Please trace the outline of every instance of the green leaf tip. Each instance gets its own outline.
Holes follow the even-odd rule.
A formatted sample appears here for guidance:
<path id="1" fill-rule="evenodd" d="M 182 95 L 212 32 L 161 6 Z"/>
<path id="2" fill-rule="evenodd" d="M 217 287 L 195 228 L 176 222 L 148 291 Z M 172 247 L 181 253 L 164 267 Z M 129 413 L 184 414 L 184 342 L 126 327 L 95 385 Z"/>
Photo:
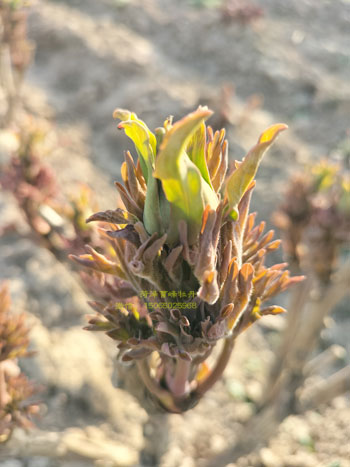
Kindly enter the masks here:
<path id="1" fill-rule="evenodd" d="M 237 207 L 244 194 L 248 189 L 256 174 L 261 161 L 266 151 L 272 144 L 280 133 L 288 128 L 288 126 L 284 124 L 280 123 L 271 126 L 264 131 L 260 136 L 257 143 L 248 153 L 243 160 L 229 177 L 226 186 L 225 194 L 230 208 L 229 215 L 234 220 L 238 220 Z M 235 212 L 234 216 L 230 215 Z"/>
<path id="2" fill-rule="evenodd" d="M 113 117 L 122 121 L 118 125 L 118 129 L 124 129 L 126 135 L 133 141 L 140 160 L 142 172 L 147 184 L 148 178 L 152 176 L 156 154 L 157 146 L 156 136 L 152 133 L 144 122 L 138 118 L 136 114 L 124 109 L 118 109 L 113 112 Z"/>

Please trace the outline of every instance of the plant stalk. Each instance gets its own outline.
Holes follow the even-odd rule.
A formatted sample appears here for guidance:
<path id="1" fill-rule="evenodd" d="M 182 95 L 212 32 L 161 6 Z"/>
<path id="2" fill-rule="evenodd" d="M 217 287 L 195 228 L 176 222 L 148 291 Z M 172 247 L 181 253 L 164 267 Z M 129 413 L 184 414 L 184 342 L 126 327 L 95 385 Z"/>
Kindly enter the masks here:
<path id="1" fill-rule="evenodd" d="M 219 357 L 217 361 L 216 365 L 206 379 L 199 383 L 196 389 L 193 394 L 194 397 L 199 399 L 220 379 L 229 361 L 234 345 L 234 335 L 225 340 L 223 348 Z"/>
<path id="2" fill-rule="evenodd" d="M 191 362 L 178 358 L 176 361 L 174 376 L 170 377 L 168 382 L 171 392 L 175 398 L 181 398 L 188 394 L 190 386 L 189 382 L 189 378 L 191 369 Z"/>

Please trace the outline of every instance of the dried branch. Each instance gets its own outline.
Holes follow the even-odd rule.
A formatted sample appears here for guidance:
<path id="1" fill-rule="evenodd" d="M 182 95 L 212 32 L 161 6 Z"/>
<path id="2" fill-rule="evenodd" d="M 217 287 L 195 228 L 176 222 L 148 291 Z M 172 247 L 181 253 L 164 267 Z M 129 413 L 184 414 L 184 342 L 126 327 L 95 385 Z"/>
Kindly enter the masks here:
<path id="1" fill-rule="evenodd" d="M 322 404 L 325 404 L 331 401 L 336 397 L 350 391 L 350 365 L 348 365 L 332 375 L 326 380 L 320 382 L 314 386 L 305 399 L 300 401 L 299 411 L 303 412 L 307 410 L 314 410 Z"/>
<path id="2" fill-rule="evenodd" d="M 346 355 L 346 349 L 339 345 L 333 344 L 328 348 L 324 351 L 319 354 L 311 360 L 307 362 L 304 368 L 304 375 L 307 376 L 311 374 L 315 374 L 319 373 L 323 370 L 331 367 L 331 366 L 344 359 Z"/>

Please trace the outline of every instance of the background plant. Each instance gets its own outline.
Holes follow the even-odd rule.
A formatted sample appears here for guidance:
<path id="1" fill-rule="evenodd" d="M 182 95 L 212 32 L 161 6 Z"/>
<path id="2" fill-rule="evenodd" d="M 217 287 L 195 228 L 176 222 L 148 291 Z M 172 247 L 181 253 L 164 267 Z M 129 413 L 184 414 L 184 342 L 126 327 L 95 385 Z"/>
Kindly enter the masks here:
<path id="1" fill-rule="evenodd" d="M 325 283 L 329 282 L 332 273 L 336 267 L 341 250 L 348 248 L 350 240 L 350 180 L 349 173 L 344 165 L 330 162 L 325 160 L 308 168 L 303 172 L 293 176 L 286 191 L 285 200 L 273 217 L 275 223 L 282 231 L 285 251 L 290 261 L 299 269 L 304 269 L 317 276 L 320 281 Z"/>
<path id="2" fill-rule="evenodd" d="M 85 244 L 93 241 L 98 244 L 98 238 L 94 226 L 85 224 L 85 219 L 98 206 L 89 187 L 85 184 L 81 183 L 70 197 L 63 195 L 53 171 L 44 161 L 53 149 L 47 142 L 50 129 L 48 122 L 27 115 L 23 116 L 16 129 L 9 130 L 17 146 L 12 151 L 7 163 L 3 165 L 0 177 L 0 184 L 3 189 L 9 192 L 14 196 L 35 241 L 55 255 L 60 261 L 66 261 L 68 253 L 78 253 L 83 251 Z M 16 230 L 16 224 L 3 227 L 5 231 Z"/>
<path id="3" fill-rule="evenodd" d="M 26 324 L 26 318 L 24 314 L 15 314 L 10 311 L 10 297 L 8 289 L 8 284 L 4 283 L 0 285 L 0 443 L 7 441 L 15 427 L 22 427 L 27 428 L 32 426 L 32 415 L 38 413 L 38 405 L 30 401 L 31 397 L 37 392 L 37 388 L 27 378 L 21 371 L 18 365 L 18 358 L 28 357 L 29 333 L 29 329 Z"/>
<path id="4" fill-rule="evenodd" d="M 264 395 L 258 407 L 257 414 L 247 423 L 236 444 L 211 462 L 223 466 L 267 444 L 283 420 L 291 414 L 300 414 L 308 410 L 317 408 L 349 390 L 350 364 L 345 365 L 346 348 L 334 345 L 321 350 L 319 345 L 321 332 L 325 326 L 325 320 L 349 294 L 350 263 L 349 258 L 350 238 L 349 234 L 350 206 L 350 197 L 349 174 L 344 166 L 327 161 L 311 165 L 306 171 L 292 175 L 286 190 L 285 199 L 273 216 L 274 221 L 282 232 L 286 256 L 292 263 L 294 271 L 308 273 L 308 279 L 296 287 L 290 299 L 289 312 L 286 317 L 285 327 L 265 384 Z M 321 370 L 324 377 L 313 379 Z M 336 366 L 341 368 L 334 372 Z M 313 385 L 307 383 L 315 381 Z"/>

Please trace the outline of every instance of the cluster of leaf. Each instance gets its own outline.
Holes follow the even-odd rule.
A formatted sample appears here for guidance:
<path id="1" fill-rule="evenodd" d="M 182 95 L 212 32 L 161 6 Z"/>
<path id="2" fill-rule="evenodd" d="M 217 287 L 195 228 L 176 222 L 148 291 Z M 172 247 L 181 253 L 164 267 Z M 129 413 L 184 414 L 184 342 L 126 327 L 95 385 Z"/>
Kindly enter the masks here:
<path id="1" fill-rule="evenodd" d="M 289 260 L 301 267 L 311 271 L 323 282 L 328 282 L 336 264 L 339 253 L 339 248 L 343 246 L 349 248 L 350 242 L 350 176 L 343 166 L 329 162 L 324 161 L 311 167 L 306 171 L 292 177 L 286 191 L 285 200 L 273 217 L 275 225 L 281 229 L 284 239 L 284 247 L 288 256 Z"/>
<path id="2" fill-rule="evenodd" d="M 29 355 L 27 350 L 29 343 L 29 330 L 25 323 L 26 319 L 24 314 L 15 315 L 10 312 L 10 298 L 7 284 L 3 284 L 0 288 L 0 443 L 6 441 L 15 427 L 27 427 L 31 426 L 31 415 L 38 411 L 38 405 L 27 401 L 37 390 L 34 386 L 19 369 L 17 362 L 18 357 L 25 357 Z"/>
<path id="3" fill-rule="evenodd" d="M 7 165 L 3 167 L 0 182 L 2 188 L 12 193 L 24 215 L 25 219 L 36 239 L 45 247 L 51 251 L 61 260 L 65 259 L 68 253 L 79 252 L 83 251 L 85 243 L 97 240 L 94 229 L 83 221 L 92 211 L 92 206 L 96 209 L 91 192 L 86 185 L 81 185 L 80 190 L 68 200 L 64 199 L 59 190 L 55 175 L 51 169 L 41 160 L 48 126 L 41 121 L 31 118 L 22 121 L 19 129 L 15 136 L 18 144 Z"/>
<path id="4" fill-rule="evenodd" d="M 227 175 L 228 166 L 227 143 L 224 130 L 213 132 L 204 122 L 213 112 L 202 106 L 197 110 L 174 124 L 170 117 L 153 134 L 143 121 L 129 111 L 117 109 L 113 115 L 122 122 L 118 125 L 134 143 L 138 158 L 136 164 L 130 153 L 126 152 L 121 171 L 123 183 L 115 183 L 125 208 L 96 213 L 87 220 L 106 223 L 103 234 L 109 245 L 109 258 L 88 246 L 87 254 L 73 257 L 80 264 L 96 271 L 104 276 L 105 297 L 103 301 L 91 302 L 91 306 L 103 317 L 92 317 L 88 329 L 106 331 L 109 336 L 117 341 L 123 360 L 142 360 L 153 352 L 158 352 L 161 362 L 157 370 L 157 383 L 172 392 L 172 383 L 176 377 L 176 368 L 182 361 L 191 364 L 191 378 L 195 379 L 201 363 L 206 359 L 219 339 L 233 339 L 263 315 L 284 312 L 282 308 L 263 303 L 301 278 L 291 278 L 283 263 L 266 267 L 265 256 L 279 246 L 279 241 L 273 241 L 273 230 L 264 235 L 264 221 L 255 226 L 255 214 L 249 214 L 250 197 L 255 184 L 254 179 L 258 166 L 266 150 L 286 126 L 282 124 L 275 125 L 266 130 L 241 162 L 236 161 L 233 170 Z M 182 291 L 184 298 L 195 290 L 195 299 L 183 298 L 178 306 L 172 304 L 171 291 Z"/>

